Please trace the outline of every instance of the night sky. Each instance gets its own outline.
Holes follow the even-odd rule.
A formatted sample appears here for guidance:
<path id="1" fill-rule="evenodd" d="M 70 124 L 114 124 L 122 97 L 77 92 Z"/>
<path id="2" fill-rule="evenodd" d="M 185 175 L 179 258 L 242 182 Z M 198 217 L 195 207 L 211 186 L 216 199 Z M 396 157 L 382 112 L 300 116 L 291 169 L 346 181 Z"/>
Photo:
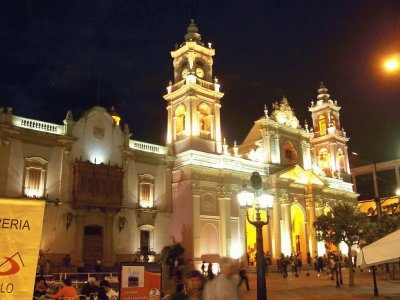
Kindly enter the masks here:
<path id="1" fill-rule="evenodd" d="M 190 18 L 194 16 L 204 42 L 212 42 L 216 52 L 214 59 L 214 74 L 219 78 L 223 92 L 221 116 L 223 134 L 231 147 L 234 139 L 241 144 L 255 120 L 262 116 L 264 103 L 271 110 L 271 104 L 286 95 L 301 123 L 306 119 L 311 123 L 311 115 L 308 111 L 311 100 L 315 100 L 320 81 L 324 82 L 334 100 L 341 106 L 341 123 L 350 138 L 349 149 L 377 161 L 400 158 L 400 75 L 389 75 L 382 70 L 382 60 L 386 56 L 400 51 L 400 0 L 278 1 L 208 1 L 92 0 L 76 1 L 15 0 L 0 3 L 0 107 L 12 106 L 15 115 L 61 124 L 68 110 L 72 110 L 75 121 L 85 111 L 96 105 L 109 108 L 114 104 L 122 119 L 129 124 L 133 139 L 152 143 L 165 144 L 167 118 L 166 102 L 162 97 L 173 74 L 172 60 L 170 54 L 176 43 L 182 43 Z"/>

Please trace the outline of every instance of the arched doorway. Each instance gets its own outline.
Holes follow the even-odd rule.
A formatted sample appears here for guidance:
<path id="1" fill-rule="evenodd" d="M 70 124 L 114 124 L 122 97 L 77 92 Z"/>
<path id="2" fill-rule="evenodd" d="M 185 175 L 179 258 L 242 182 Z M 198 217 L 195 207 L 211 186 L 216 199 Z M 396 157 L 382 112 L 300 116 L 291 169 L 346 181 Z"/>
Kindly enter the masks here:
<path id="1" fill-rule="evenodd" d="M 86 267 L 94 267 L 96 263 L 96 260 L 103 260 L 103 227 L 96 225 L 91 225 L 89 226 L 85 226 L 84 232 L 83 255 L 83 261 Z"/>
<path id="2" fill-rule="evenodd" d="M 306 249 L 307 241 L 304 221 L 305 223 L 305 218 L 303 208 L 297 203 L 296 203 L 291 206 L 291 213 L 292 235 L 292 243 L 293 247 L 292 252 L 294 253 L 298 253 L 302 252 L 303 255 L 309 249 Z"/>
<path id="3" fill-rule="evenodd" d="M 250 266 L 256 266 L 257 240 L 257 235 L 255 226 L 251 224 L 246 220 L 245 222 L 246 250 L 248 262 Z M 268 250 L 271 254 L 272 248 L 269 242 L 270 240 L 268 226 L 263 226 L 262 230 L 263 242 L 263 249 L 266 254 Z M 254 221 L 256 217 L 256 210 L 252 207 L 248 209 L 248 215 L 250 216 L 250 220 Z M 267 218 L 265 210 L 260 210 L 260 218 L 265 221 Z"/>

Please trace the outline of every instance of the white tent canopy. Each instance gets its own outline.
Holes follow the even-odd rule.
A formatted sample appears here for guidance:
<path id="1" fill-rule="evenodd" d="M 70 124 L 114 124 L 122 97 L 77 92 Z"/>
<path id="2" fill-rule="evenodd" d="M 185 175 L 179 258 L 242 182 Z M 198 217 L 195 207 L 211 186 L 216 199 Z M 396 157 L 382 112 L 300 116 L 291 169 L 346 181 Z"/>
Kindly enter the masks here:
<path id="1" fill-rule="evenodd" d="M 391 262 L 397 262 L 400 256 L 400 230 L 398 230 L 366 246 L 358 253 L 357 258 L 357 266 L 362 267 L 367 267 L 380 264 Z"/>

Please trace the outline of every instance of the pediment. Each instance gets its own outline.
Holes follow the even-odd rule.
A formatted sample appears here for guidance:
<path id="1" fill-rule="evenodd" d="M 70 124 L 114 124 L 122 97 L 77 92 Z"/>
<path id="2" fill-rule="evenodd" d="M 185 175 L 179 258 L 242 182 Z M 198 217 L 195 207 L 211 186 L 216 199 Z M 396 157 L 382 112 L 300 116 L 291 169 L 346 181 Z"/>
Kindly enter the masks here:
<path id="1" fill-rule="evenodd" d="M 310 170 L 305 170 L 298 165 L 295 165 L 280 171 L 274 174 L 279 178 L 291 180 L 296 183 L 303 184 L 308 184 L 310 183 L 316 185 L 321 185 L 321 186 L 325 185 L 323 181 Z"/>

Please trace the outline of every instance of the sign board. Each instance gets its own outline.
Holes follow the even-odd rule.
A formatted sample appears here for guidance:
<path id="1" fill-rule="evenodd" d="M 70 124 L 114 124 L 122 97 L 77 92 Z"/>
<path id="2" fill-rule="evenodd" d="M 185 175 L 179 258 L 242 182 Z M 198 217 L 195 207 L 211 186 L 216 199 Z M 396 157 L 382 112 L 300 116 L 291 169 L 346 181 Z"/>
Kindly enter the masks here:
<path id="1" fill-rule="evenodd" d="M 32 299 L 40 244 L 41 240 L 45 202 L 38 200 L 0 199 L 0 299 L 4 300 Z"/>
<path id="2" fill-rule="evenodd" d="M 161 264 L 138 262 L 136 263 L 121 263 L 120 270 L 120 300 L 141 300 L 145 299 L 156 300 L 161 300 L 161 287 L 162 269 Z"/>

